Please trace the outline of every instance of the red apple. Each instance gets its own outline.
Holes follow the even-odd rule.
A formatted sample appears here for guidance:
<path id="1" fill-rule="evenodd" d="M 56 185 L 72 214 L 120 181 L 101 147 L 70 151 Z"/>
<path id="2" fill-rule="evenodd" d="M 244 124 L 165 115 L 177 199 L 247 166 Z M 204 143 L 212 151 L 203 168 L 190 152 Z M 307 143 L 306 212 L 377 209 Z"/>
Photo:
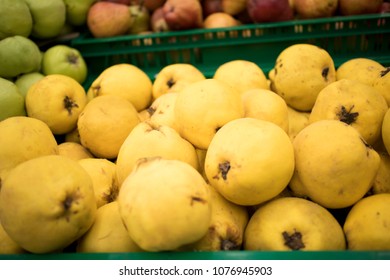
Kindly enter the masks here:
<path id="1" fill-rule="evenodd" d="M 222 0 L 203 0 L 202 3 L 203 16 L 206 17 L 211 14 L 214 13 L 218 12 L 222 12 Z"/>
<path id="2" fill-rule="evenodd" d="M 202 7 L 199 0 L 167 0 L 163 6 L 164 17 L 171 31 L 172 30 L 184 30 L 198 28 L 202 27 L 203 23 L 203 16 Z"/>
<path id="3" fill-rule="evenodd" d="M 380 13 L 390 13 L 390 2 L 383 2 L 383 4 L 382 4 L 380 9 Z"/>
<path id="4" fill-rule="evenodd" d="M 245 10 L 234 16 L 235 18 L 243 24 L 248 24 L 252 23 L 252 19 L 250 17 L 247 9 L 245 9 Z"/>
<path id="5" fill-rule="evenodd" d="M 94 37 L 99 38 L 109 37 L 122 35 L 126 34 L 130 27 L 132 23 L 131 15 L 129 10 L 129 6 L 122 4 L 115 3 L 106 1 L 100 1 L 93 4 L 90 8 L 87 17 L 87 25 L 89 30 Z"/>
<path id="6" fill-rule="evenodd" d="M 382 5 L 384 1 L 382 0 L 339 0 L 339 13 L 342 15 L 357 15 L 366 14 L 379 13 Z"/>
<path id="7" fill-rule="evenodd" d="M 289 0 L 247 0 L 247 10 L 249 15 L 253 22 L 257 23 L 264 22 L 277 22 L 281 21 L 292 20 L 294 16 L 294 11 L 290 5 Z"/>

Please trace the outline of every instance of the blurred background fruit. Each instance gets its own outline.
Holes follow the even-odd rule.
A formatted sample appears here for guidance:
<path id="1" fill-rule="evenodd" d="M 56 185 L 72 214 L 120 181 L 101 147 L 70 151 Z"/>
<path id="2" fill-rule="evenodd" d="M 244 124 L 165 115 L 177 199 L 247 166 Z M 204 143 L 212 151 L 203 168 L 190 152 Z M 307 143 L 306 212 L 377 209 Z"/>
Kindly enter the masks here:
<path id="1" fill-rule="evenodd" d="M 40 50 L 33 40 L 19 35 L 8 37 L 0 41 L 0 58 L 1 64 L 0 73 L 0 77 L 7 78 L 14 78 L 21 74 L 38 71 L 40 70 L 41 66 L 42 55 Z"/>
<path id="2" fill-rule="evenodd" d="M 45 75 L 56 74 L 60 74 L 65 75 L 74 79 L 81 84 L 86 80 L 88 71 L 86 63 L 78 50 L 66 45 L 58 44 L 47 49 L 43 54 L 42 61 L 42 73 Z"/>
<path id="3" fill-rule="evenodd" d="M 58 36 L 61 32 L 65 24 L 66 18 L 66 8 L 65 4 L 63 0 L 49 0 L 45 1 L 35 0 L 25 0 L 30 10 L 32 16 L 33 22 L 31 37 L 43 39 Z"/>
<path id="4" fill-rule="evenodd" d="M 27 37 L 31 34 L 33 23 L 32 16 L 28 4 L 23 0 L 0 0 L 0 40 L 10 36 L 18 35 L 22 36 Z"/>

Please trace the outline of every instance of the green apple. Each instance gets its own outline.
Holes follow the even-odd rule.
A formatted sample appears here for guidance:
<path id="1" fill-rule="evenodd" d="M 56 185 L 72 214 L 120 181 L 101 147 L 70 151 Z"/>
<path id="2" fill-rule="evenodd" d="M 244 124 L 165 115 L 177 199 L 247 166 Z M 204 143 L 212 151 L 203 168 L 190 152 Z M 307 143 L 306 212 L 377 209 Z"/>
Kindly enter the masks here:
<path id="1" fill-rule="evenodd" d="M 42 62 L 42 72 L 44 75 L 55 74 L 60 74 L 68 76 L 76 80 L 81 84 L 86 80 L 87 74 L 87 66 L 85 61 L 80 52 L 76 49 L 66 45 L 55 45 L 46 50 L 43 55 Z"/>
<path id="2" fill-rule="evenodd" d="M 29 73 L 23 74 L 17 77 L 15 81 L 15 85 L 18 87 L 19 91 L 22 95 L 25 98 L 29 88 L 36 82 L 43 78 L 44 76 L 46 76 L 39 72 L 33 72 Z"/>
<path id="3" fill-rule="evenodd" d="M 1 121 L 9 117 L 16 116 L 26 116 L 25 105 L 24 98 L 19 91 L 18 87 L 12 82 L 6 79 L 0 78 L 0 121 Z"/>
<path id="4" fill-rule="evenodd" d="M 65 23 L 66 19 L 66 9 L 65 4 L 63 0 L 25 0 L 29 7 L 33 20 L 33 24 L 31 36 L 35 38 L 43 39 L 55 37 L 59 35 Z"/>
<path id="5" fill-rule="evenodd" d="M 31 14 L 28 6 L 24 0 L 0 0 L 0 40 L 11 36 L 18 35 L 22 36 L 27 37 L 31 34 L 33 23 Z"/>
<path id="6" fill-rule="evenodd" d="M 134 4 L 129 6 L 130 13 L 132 18 L 132 23 L 128 32 L 130 34 L 138 34 L 142 32 L 145 32 L 150 30 L 150 13 L 148 9 L 143 5 Z"/>
<path id="7" fill-rule="evenodd" d="M 65 4 L 66 8 L 66 21 L 70 24 L 74 26 L 81 26 L 85 24 L 86 22 L 87 16 L 90 6 L 98 0 L 63 0 Z"/>
<path id="8" fill-rule="evenodd" d="M 41 68 L 42 55 L 40 49 L 34 41 L 28 38 L 18 35 L 14 35 L 16 36 L 8 37 L 0 41 L 0 77 L 5 78 L 12 78 L 16 77 L 21 74 L 37 71 Z"/>

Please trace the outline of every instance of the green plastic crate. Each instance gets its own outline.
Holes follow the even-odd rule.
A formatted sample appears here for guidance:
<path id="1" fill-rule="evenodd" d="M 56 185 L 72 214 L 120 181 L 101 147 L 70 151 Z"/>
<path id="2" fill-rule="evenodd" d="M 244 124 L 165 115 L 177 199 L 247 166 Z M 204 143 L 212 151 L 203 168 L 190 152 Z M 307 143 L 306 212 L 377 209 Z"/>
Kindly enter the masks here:
<path id="1" fill-rule="evenodd" d="M 390 251 L 225 251 L 227 252 L 220 251 L 216 252 L 149 252 L 127 253 L 64 253 L 42 254 L 26 254 L 0 255 L 0 260 L 89 260 L 390 260 Z"/>
<path id="2" fill-rule="evenodd" d="M 71 45 L 80 50 L 88 65 L 89 72 L 85 87 L 89 87 L 90 83 L 107 67 L 120 63 L 130 63 L 139 67 L 148 74 L 151 79 L 165 66 L 174 63 L 183 62 L 192 64 L 202 71 L 207 77 L 211 77 L 218 66 L 225 62 L 236 59 L 245 59 L 255 62 L 267 73 L 272 69 L 277 56 L 284 48 L 296 43 L 309 43 L 317 45 L 327 50 L 332 56 L 337 66 L 349 59 L 357 57 L 364 57 L 373 59 L 385 65 L 390 64 L 390 14 L 375 14 L 358 16 L 325 18 L 321 19 L 292 21 L 275 23 L 245 25 L 233 28 L 213 29 L 205 29 L 137 35 L 131 35 L 100 39 L 92 38 L 90 34 L 86 33 L 71 41 Z M 48 260 L 52 259 L 69 260 L 122 260 L 133 259 L 156 260 L 263 260 L 390 260 L 390 251 L 318 251 L 312 252 L 296 251 L 288 252 L 264 251 L 195 252 L 91 253 L 73 253 L 0 255 L 0 259 L 33 260 Z"/>
<path id="3" fill-rule="evenodd" d="M 251 24 L 228 28 L 214 29 L 199 29 L 174 32 L 153 33 L 142 35 L 128 35 L 101 39 L 93 38 L 88 32 L 71 41 L 71 45 L 79 50 L 88 64 L 89 74 L 85 85 L 86 89 L 100 73 L 109 66 L 120 63 L 129 63 L 139 67 L 148 74 L 152 80 L 164 66 L 175 63 L 189 63 L 195 66 L 204 73 L 206 77 L 211 77 L 218 66 L 225 62 L 236 59 L 243 59 L 255 62 L 267 73 L 273 68 L 276 58 L 283 49 L 295 43 L 309 43 L 317 45 L 327 50 L 333 57 L 336 67 L 350 58 L 361 57 L 371 58 L 386 65 L 390 63 L 390 14 L 373 14 L 369 15 L 350 16 L 303 20 L 296 20 L 276 23 L 256 24 Z"/>

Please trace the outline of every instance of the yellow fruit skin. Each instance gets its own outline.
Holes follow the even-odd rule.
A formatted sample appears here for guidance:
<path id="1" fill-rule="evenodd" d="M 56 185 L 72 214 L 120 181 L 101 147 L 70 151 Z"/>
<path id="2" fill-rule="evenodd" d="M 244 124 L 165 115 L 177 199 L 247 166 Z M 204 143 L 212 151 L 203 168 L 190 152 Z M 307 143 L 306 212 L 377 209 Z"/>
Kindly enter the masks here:
<path id="1" fill-rule="evenodd" d="M 379 91 L 386 100 L 386 101 L 389 107 L 390 105 L 390 67 L 388 67 L 381 71 L 379 71 L 379 74 L 373 82 L 372 85 L 375 89 Z"/>
<path id="2" fill-rule="evenodd" d="M 178 131 L 175 119 L 174 109 L 176 100 L 178 96 L 178 92 L 170 92 L 164 94 L 155 100 L 148 109 L 150 115 L 149 120 L 156 125 L 165 125 L 169 126 Z"/>
<path id="3" fill-rule="evenodd" d="M 336 80 L 336 71 L 333 60 L 329 53 L 325 50 L 310 44 L 294 44 L 282 51 L 277 58 L 275 65 L 270 76 L 271 84 L 271 89 L 283 97 L 288 105 L 299 111 L 310 111 L 315 103 L 318 93 L 326 86 Z"/>
<path id="4" fill-rule="evenodd" d="M 0 255 L 5 254 L 17 254 L 26 253 L 26 251 L 22 248 L 14 241 L 11 239 L 0 223 Z"/>
<path id="5" fill-rule="evenodd" d="M 141 122 L 150 120 L 151 114 L 151 112 L 147 109 L 149 108 L 145 109 L 139 112 L 138 115 Z"/>
<path id="6" fill-rule="evenodd" d="M 295 169 L 294 174 L 289 184 L 293 192 L 299 194 L 299 196 L 307 196 L 312 200 L 327 208 L 344 208 L 352 205 L 362 198 L 368 191 L 371 187 L 377 173 L 380 162 L 380 158 L 377 152 L 364 141 L 356 129 L 342 122 L 335 120 L 323 120 L 311 124 L 304 128 L 296 137 L 293 142 L 295 158 Z"/>
<path id="7" fill-rule="evenodd" d="M 227 200 L 214 188 L 210 186 L 211 208 L 211 224 L 205 236 L 204 236 L 199 240 L 194 243 L 185 246 L 180 250 L 189 251 L 223 251 L 240 250 L 242 246 L 244 231 L 249 219 L 248 211 L 245 207 L 235 204 Z"/>
<path id="8" fill-rule="evenodd" d="M 58 135 L 65 134 L 76 128 L 77 124 L 77 120 L 81 112 L 84 108 L 87 102 L 87 98 L 84 88 L 75 80 L 67 76 L 58 74 L 52 74 L 46 76 L 31 86 L 28 91 L 25 100 L 27 115 L 41 120 L 47 124 L 53 133 Z"/>
<path id="9" fill-rule="evenodd" d="M 231 86 L 241 93 L 253 89 L 258 88 L 265 89 L 269 89 L 269 85 L 266 76 L 263 71 L 258 65 L 253 62 L 245 60 L 233 60 L 220 65 L 216 70 L 212 78 L 224 82 Z"/>
<path id="10" fill-rule="evenodd" d="M 27 251 L 34 253 L 44 253 L 60 251 L 75 241 L 87 231 L 94 221 L 96 210 L 96 203 L 91 178 L 76 161 L 60 155 L 50 155 L 38 157 L 22 163 L 10 171 L 2 183 L 0 195 L 0 218 L 2 225 L 9 236 L 21 247 Z"/>
<path id="11" fill-rule="evenodd" d="M 386 151 L 390 154 L 390 107 L 386 112 L 383 118 L 383 120 L 381 130 L 381 135 L 382 141 Z"/>
<path id="12" fill-rule="evenodd" d="M 240 118 L 244 116 L 244 111 L 240 92 L 222 82 L 215 79 L 208 79 L 196 82 L 189 85 L 182 90 L 176 99 L 174 111 L 177 128 L 181 136 L 193 144 L 196 148 L 203 149 L 207 149 L 210 142 L 218 129 L 228 122 L 234 119 Z"/>
<path id="13" fill-rule="evenodd" d="M 121 186 L 118 198 L 120 214 L 130 236 L 139 247 L 146 251 L 164 251 L 175 250 L 184 245 L 195 242 L 205 235 L 210 225 L 211 215 L 211 209 L 210 196 L 207 184 L 199 173 L 188 164 L 177 160 L 170 160 L 159 158 L 147 158 L 140 161 L 136 168 L 126 179 Z"/>
<path id="14" fill-rule="evenodd" d="M 378 77 L 381 71 L 385 70 L 385 67 L 377 61 L 366 58 L 361 57 L 352 59 L 346 61 L 339 66 L 336 71 L 336 80 L 347 79 L 358 81 L 367 85 L 372 85 L 374 80 Z"/>
<path id="15" fill-rule="evenodd" d="M 288 115 L 288 125 L 289 123 L 288 133 L 290 137 L 291 140 L 293 141 L 298 133 L 305 127 L 309 124 L 309 120 L 310 112 L 304 112 L 298 111 L 289 106 L 287 107 Z"/>
<path id="16" fill-rule="evenodd" d="M 118 201 L 114 201 L 104 205 L 97 210 L 94 224 L 90 228 L 77 242 L 76 252 L 94 252 L 107 253 L 130 252 L 140 252 L 142 251 L 134 242 L 130 237 L 122 221 L 119 211 Z"/>
<path id="17" fill-rule="evenodd" d="M 58 154 L 58 146 L 56 140 L 49 127 L 44 122 L 34 118 L 22 116 L 8 118 L 0 122 L 0 135 L 4 135 L 0 139 L 0 176 L 2 179 L 2 173 L 29 159 L 45 155 Z"/>
<path id="18" fill-rule="evenodd" d="M 163 95 L 170 92 L 179 92 L 185 87 L 191 83 L 206 79 L 203 73 L 194 66 L 190 64 L 182 63 L 175 63 L 163 67 L 157 75 L 153 83 L 152 89 L 153 99 L 154 100 Z"/>
<path id="19" fill-rule="evenodd" d="M 149 106 L 152 100 L 152 82 L 145 72 L 133 64 L 122 63 L 120 64 L 116 64 L 105 69 L 93 82 L 87 92 L 89 100 L 90 100 L 98 96 L 107 95 L 118 95 L 126 99 L 133 104 L 137 111 L 141 111 Z"/>
<path id="20" fill-rule="evenodd" d="M 96 157 L 109 159 L 113 159 L 117 157 L 120 148 L 127 136 L 136 125 L 140 122 L 138 113 L 132 104 L 122 97 L 113 95 L 104 95 L 95 98 L 89 102 L 79 117 L 77 125 L 80 137 L 81 144 L 85 147 Z"/>
<path id="21" fill-rule="evenodd" d="M 76 128 L 69 132 L 65 134 L 64 139 L 65 142 L 73 142 L 81 144 L 80 142 L 79 131 L 78 133 L 78 129 L 76 126 Z"/>
<path id="22" fill-rule="evenodd" d="M 390 155 L 385 151 L 378 151 L 381 161 L 380 160 L 380 165 L 371 190 L 372 190 L 373 194 L 386 193 L 390 193 Z"/>
<path id="23" fill-rule="evenodd" d="M 99 208 L 104 205 L 113 201 L 115 201 L 119 192 L 119 185 L 116 178 L 116 164 L 113 162 L 106 159 L 100 158 L 85 158 L 77 161 L 85 170 L 90 176 L 92 180 L 97 206 Z"/>
<path id="24" fill-rule="evenodd" d="M 198 159 L 199 168 L 199 172 L 203 177 L 206 181 L 207 183 L 208 181 L 207 176 L 206 176 L 204 168 L 205 160 L 207 152 L 208 151 L 203 149 L 199 149 L 195 148 Z"/>
<path id="25" fill-rule="evenodd" d="M 371 86 L 365 84 L 355 80 L 341 79 L 325 87 L 319 94 L 310 114 L 309 119 L 309 123 L 324 119 L 333 119 L 342 121 L 357 129 L 368 144 L 373 145 L 380 137 L 383 118 L 388 108 L 386 101 L 382 95 L 375 89 Z"/>
<path id="26" fill-rule="evenodd" d="M 287 134 L 282 128 L 271 122 L 252 118 L 241 118 L 230 122 L 224 125 L 216 134 L 211 142 L 206 154 L 205 165 L 205 172 L 209 182 L 213 186 L 228 200 L 239 205 L 255 205 L 266 201 L 278 195 L 288 185 L 294 170 L 294 154 L 292 144 Z"/>
<path id="27" fill-rule="evenodd" d="M 343 227 L 347 241 L 349 250 L 390 250 L 390 193 L 384 193 L 382 194 L 376 194 L 365 197 L 356 203 L 351 209 L 347 216 Z"/>
<path id="28" fill-rule="evenodd" d="M 171 127 L 162 125 L 160 126 L 156 126 L 151 122 L 141 122 L 131 131 L 120 148 L 116 162 L 117 168 L 117 179 L 120 186 L 126 178 L 132 171 L 136 165 L 138 160 L 141 158 L 158 156 L 167 159 L 176 159 L 187 163 L 197 170 L 199 170 L 199 164 L 196 151 L 193 145 L 183 138 Z"/>
<path id="29" fill-rule="evenodd" d="M 63 155 L 75 160 L 79 160 L 85 158 L 92 158 L 93 156 L 86 148 L 79 143 L 73 142 L 63 142 L 58 145 L 59 155 Z"/>
<path id="30" fill-rule="evenodd" d="M 293 250 L 312 251 L 339 250 L 345 250 L 346 244 L 343 230 L 341 226 L 332 214 L 325 208 L 316 203 L 302 198 L 292 197 L 282 197 L 266 203 L 257 209 L 255 213 L 251 216 L 245 231 L 244 250 L 277 251 L 289 251 Z M 301 243 L 288 243 L 288 237 L 293 235 L 299 233 L 301 234 Z"/>
<path id="31" fill-rule="evenodd" d="M 242 98 L 244 106 L 244 117 L 248 117 L 260 119 L 272 122 L 281 127 L 285 132 L 289 132 L 289 125 L 288 110 L 287 105 L 283 98 L 271 91 L 266 89 L 252 89 L 242 93 Z"/>

